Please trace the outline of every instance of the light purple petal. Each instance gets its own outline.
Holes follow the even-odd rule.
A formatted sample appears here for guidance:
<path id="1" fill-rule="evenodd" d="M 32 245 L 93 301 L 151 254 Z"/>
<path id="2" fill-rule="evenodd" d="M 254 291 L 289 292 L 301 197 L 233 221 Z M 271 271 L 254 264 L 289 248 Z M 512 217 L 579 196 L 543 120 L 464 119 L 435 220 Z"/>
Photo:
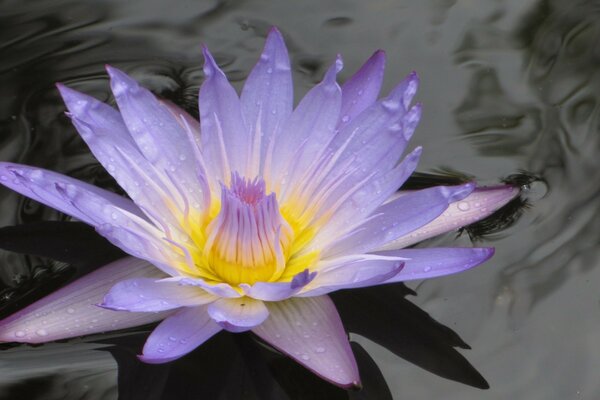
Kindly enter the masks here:
<path id="1" fill-rule="evenodd" d="M 401 258 L 367 254 L 355 256 L 349 256 L 322 262 L 317 267 L 319 272 L 311 283 L 305 286 L 296 296 L 301 297 L 309 297 L 323 295 L 341 289 L 366 287 L 379 284 L 387 281 L 397 275 L 403 268 L 404 262 Z"/>
<path id="2" fill-rule="evenodd" d="M 239 97 L 217 64 L 207 48 L 203 48 L 205 60 L 204 68 L 205 78 L 199 93 L 199 105 L 201 128 L 202 133 L 201 138 L 202 148 L 206 158 L 207 166 L 218 181 L 228 182 L 231 172 L 236 171 L 245 176 L 249 152 L 252 148 L 249 132 L 243 118 Z"/>
<path id="3" fill-rule="evenodd" d="M 347 336 L 334 304 L 327 296 L 306 298 L 294 298 L 280 302 L 267 303 L 270 313 L 269 318 L 262 324 L 251 330 L 274 347 L 324 379 L 336 385 L 347 388 L 360 386 L 360 379 L 355 359 L 349 344 Z"/>
<path id="4" fill-rule="evenodd" d="M 425 248 L 421 249 L 404 249 L 379 252 L 380 255 L 388 256 L 406 258 L 405 265 L 403 269 L 396 275 L 385 282 L 387 283 L 430 278 L 458 273 L 474 267 L 482 263 L 491 258 L 494 253 L 494 248 Z"/>
<path id="5" fill-rule="evenodd" d="M 244 118 L 252 138 L 251 143 L 256 144 L 250 162 L 251 173 L 247 176 L 254 176 L 258 174 L 260 161 L 265 159 L 269 144 L 281 131 L 283 122 L 290 116 L 293 106 L 293 87 L 289 57 L 282 35 L 276 28 L 272 28 L 269 33 L 262 53 L 258 62 L 246 80 L 241 96 L 241 105 Z"/>
<path id="6" fill-rule="evenodd" d="M 123 119 L 139 150 L 161 176 L 166 177 L 163 181 L 170 183 L 172 199 L 177 199 L 180 210 L 184 210 L 187 203 L 197 202 L 204 197 L 205 190 L 202 185 L 202 180 L 197 178 L 203 171 L 198 171 L 197 164 L 193 161 L 197 157 L 185 126 L 172 114 L 171 110 L 161 102 L 149 91 L 141 86 L 133 79 L 123 72 L 113 67 L 107 66 L 107 71 L 111 79 L 111 87 Z M 175 196 L 175 188 L 186 188 L 185 192 L 180 190 Z M 123 154 L 127 149 L 120 149 Z M 180 200 L 181 194 L 186 197 Z"/>
<path id="7" fill-rule="evenodd" d="M 418 147 L 407 155 L 401 163 L 388 172 L 373 177 L 346 198 L 331 198 L 329 202 L 324 204 L 322 209 L 326 212 L 331 214 L 325 226 L 317 232 L 312 242 L 320 249 L 337 238 L 341 233 L 346 232 L 369 215 L 397 191 L 416 168 L 422 152 L 422 148 Z"/>
<path id="8" fill-rule="evenodd" d="M 207 313 L 206 306 L 198 306 L 196 307 L 184 307 L 174 314 L 167 318 L 155 328 L 148 338 L 143 349 L 143 354 L 137 357 L 142 361 L 153 364 L 164 363 L 177 359 L 192 351 L 221 330 L 221 327 L 212 320 Z"/>
<path id="9" fill-rule="evenodd" d="M 53 184 L 55 192 L 82 215 L 85 216 L 87 222 L 93 225 L 99 233 L 116 245 L 130 254 L 153 263 L 169 274 L 174 274 L 173 269 L 169 267 L 165 269 L 162 265 L 185 264 L 185 257 L 174 250 L 173 246 L 162 238 L 166 235 L 149 222 L 141 217 L 116 206 L 97 194 L 78 184 L 68 183 L 55 179 Z M 52 182 L 48 177 L 43 182 Z"/>
<path id="10" fill-rule="evenodd" d="M 168 195 L 168 178 L 164 172 L 155 170 L 153 165 L 144 158 L 130 134 L 117 110 L 94 98 L 59 84 L 57 86 L 69 111 L 69 115 L 74 125 L 97 159 L 136 203 L 140 206 L 162 216 L 172 225 L 176 225 L 179 220 L 172 215 L 172 210 L 167 207 L 162 200 Z"/>
<path id="11" fill-rule="evenodd" d="M 305 189 L 305 196 L 314 199 L 325 197 L 327 203 L 334 203 L 358 190 L 368 187 L 373 180 L 386 175 L 396 166 L 415 128 L 421 113 L 421 107 L 417 104 L 408 113 L 404 106 L 405 96 L 415 78 L 410 76 L 391 92 L 389 96 L 377 102 L 368 108 L 357 118 L 343 127 L 335 136 L 318 163 L 312 165 L 318 167 L 319 172 L 309 177 L 304 177 L 303 181 L 311 182 L 310 191 Z M 322 205 L 322 210 L 330 210 L 329 206 Z"/>
<path id="12" fill-rule="evenodd" d="M 234 289 L 227 283 L 207 283 L 204 279 L 198 278 L 194 278 L 177 276 L 173 277 L 164 279 L 164 281 L 175 282 L 181 285 L 188 286 L 195 286 L 201 288 L 207 292 L 214 295 L 219 297 L 230 298 L 237 298 L 243 296 Z"/>
<path id="13" fill-rule="evenodd" d="M 384 74 L 385 64 L 385 51 L 379 50 L 373 54 L 355 74 L 342 85 L 342 103 L 338 128 L 347 123 L 376 101 L 380 90 Z"/>
<path id="14" fill-rule="evenodd" d="M 165 318 L 171 312 L 151 313 L 134 313 L 120 312 L 104 309 L 97 306 L 102 300 L 103 296 L 119 281 L 134 278 L 147 278 L 160 279 L 166 275 L 144 260 L 128 257 L 107 265 L 83 277 L 10 316 L 0 322 L 0 342 L 13 342 L 40 343 L 108 331 L 128 328 L 146 324 Z"/>
<path id="15" fill-rule="evenodd" d="M 137 278 L 122 281 L 113 286 L 105 296 L 100 306 L 108 309 L 138 312 L 154 312 L 168 310 L 185 306 L 196 306 L 208 303 L 218 298 L 197 287 L 180 285 L 176 282 L 160 281 L 150 278 Z"/>
<path id="16" fill-rule="evenodd" d="M 394 166 L 402 154 L 415 126 L 415 117 L 420 116 L 420 106 L 416 104 L 408 120 L 406 120 L 409 105 L 406 101 L 412 99 L 418 85 L 418 80 L 415 74 L 411 74 L 392 90 L 388 96 L 373 104 L 362 113 L 360 117 L 343 126 L 330 145 L 330 151 L 335 152 L 342 148 L 345 153 L 339 158 L 338 165 L 343 165 L 348 158 L 353 158 L 358 163 L 365 166 L 368 171 L 376 167 L 385 171 Z"/>
<path id="17" fill-rule="evenodd" d="M 317 273 L 315 272 L 311 272 L 307 269 L 294 276 L 291 282 L 258 282 L 252 285 L 244 284 L 239 285 L 244 292 L 245 295 L 252 298 L 265 301 L 280 301 L 292 297 L 313 280 Z"/>
<path id="18" fill-rule="evenodd" d="M 283 134 L 278 137 L 272 155 L 273 159 L 270 171 L 277 183 L 287 179 L 289 186 L 293 187 L 296 180 L 301 178 L 302 174 L 310 164 L 312 164 L 333 136 L 338 119 L 341 105 L 341 89 L 336 81 L 336 76 L 343 66 L 342 60 L 338 57 L 335 62 L 327 71 L 323 80 L 306 94 L 283 127 Z"/>
<path id="19" fill-rule="evenodd" d="M 269 312 L 263 301 L 254 299 L 247 297 L 239 298 L 222 298 L 210 304 L 207 309 L 208 313 L 213 320 L 223 328 L 231 332 L 241 332 L 246 331 L 262 323 L 269 316 Z"/>
<path id="20" fill-rule="evenodd" d="M 402 236 L 412 232 L 435 219 L 445 211 L 450 203 L 463 199 L 471 193 L 475 186 L 472 182 L 458 186 L 439 186 L 410 193 L 383 205 L 374 211 L 373 216 L 355 228 L 349 233 L 340 237 L 331 245 L 323 251 L 323 257 L 368 252 Z"/>
<path id="21" fill-rule="evenodd" d="M 439 216 L 427 224 L 416 230 L 406 235 L 400 237 L 380 247 L 379 250 L 387 250 L 403 248 L 435 236 L 458 229 L 459 228 L 473 223 L 487 217 L 500 208 L 519 195 L 520 191 L 517 187 L 506 185 L 501 186 L 478 188 L 465 198 L 459 201 L 450 204 L 448 208 Z M 400 192 L 402 197 L 407 195 L 411 192 Z"/>
<path id="22" fill-rule="evenodd" d="M 107 204 L 123 209 L 132 214 L 144 218 L 143 214 L 135 204 L 130 200 L 116 194 L 64 175 L 40 168 L 5 162 L 0 162 L 0 183 L 14 190 L 19 193 L 63 212 L 91 225 L 95 225 L 94 218 L 82 212 L 71 204 L 72 203 L 61 194 L 57 186 L 67 186 L 76 188 L 80 192 L 85 193 L 100 203 Z"/>

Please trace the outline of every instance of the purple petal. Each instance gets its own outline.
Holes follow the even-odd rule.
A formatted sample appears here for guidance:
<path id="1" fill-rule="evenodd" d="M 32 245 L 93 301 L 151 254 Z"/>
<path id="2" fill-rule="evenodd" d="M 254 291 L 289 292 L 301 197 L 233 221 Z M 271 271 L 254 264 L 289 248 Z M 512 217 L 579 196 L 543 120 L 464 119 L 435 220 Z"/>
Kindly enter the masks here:
<path id="1" fill-rule="evenodd" d="M 329 257 L 346 254 L 352 254 L 368 252 L 402 236 L 412 232 L 435 219 L 447 209 L 450 203 L 463 199 L 474 190 L 474 183 L 468 183 L 463 185 L 450 187 L 446 186 L 440 186 L 417 191 L 407 194 L 381 206 L 373 212 L 373 216 L 355 228 L 349 233 L 340 237 L 331 245 L 323 251 L 323 257 Z"/>
<path id="2" fill-rule="evenodd" d="M 74 188 L 94 199 L 96 202 L 120 208 L 134 215 L 145 218 L 140 210 L 132 201 L 113 193 L 67 176 L 44 169 L 6 162 L 0 162 L 0 183 L 16 191 L 21 194 L 61 211 L 91 225 L 96 225 L 93 217 L 82 212 L 78 209 L 67 199 L 61 193 L 57 188 L 66 186 Z"/>
<path id="3" fill-rule="evenodd" d="M 338 128 L 347 123 L 376 101 L 380 90 L 384 74 L 385 64 L 385 52 L 379 50 L 374 53 L 354 75 L 342 85 L 342 95 L 341 118 L 339 122 Z"/>
<path id="4" fill-rule="evenodd" d="M 202 134 L 201 138 L 202 148 L 206 156 L 207 166 L 215 177 L 224 182 L 228 182 L 231 172 L 236 171 L 245 176 L 249 151 L 252 147 L 249 133 L 244 122 L 238 95 L 214 60 L 208 49 L 204 48 L 203 51 L 205 59 L 204 69 L 205 80 L 200 89 L 199 96 L 199 108 Z"/>
<path id="5" fill-rule="evenodd" d="M 370 179 L 361 187 L 340 203 L 340 197 L 333 198 L 323 205 L 323 209 L 332 214 L 326 225 L 318 231 L 313 240 L 320 248 L 336 239 L 341 232 L 346 232 L 355 225 L 357 221 L 362 221 L 384 202 L 389 199 L 414 171 L 418 164 L 422 151 L 422 147 L 418 147 L 407 155 L 402 162 L 387 173 L 378 175 Z"/>
<path id="6" fill-rule="evenodd" d="M 138 149 L 137 145 L 131 136 L 118 111 L 94 98 L 78 92 L 59 84 L 57 86 L 69 110 L 69 115 L 74 125 L 97 159 L 136 203 L 141 206 L 165 217 L 170 217 L 169 222 L 174 225 L 179 221 L 171 216 L 172 212 L 163 202 L 156 200 L 166 197 L 165 188 L 161 183 L 169 178 L 162 172 L 158 173 L 152 164 L 145 159 Z M 139 184 L 146 181 L 153 184 Z M 126 157 L 119 156 L 126 153 Z"/>
<path id="7" fill-rule="evenodd" d="M 420 105 L 411 115 L 407 121 L 407 99 L 412 99 L 418 85 L 416 75 L 411 74 L 395 87 L 387 97 L 373 104 L 361 113 L 361 118 L 356 118 L 341 129 L 329 147 L 333 151 L 343 148 L 344 152 L 337 165 L 343 165 L 346 159 L 356 157 L 356 162 L 362 164 L 370 171 L 375 167 L 385 170 L 394 166 L 403 152 L 415 126 L 415 117 L 420 116 Z"/>
<path id="8" fill-rule="evenodd" d="M 223 328 L 231 332 L 241 332 L 246 331 L 264 322 L 270 314 L 263 301 L 254 299 L 247 297 L 239 298 L 222 298 L 210 304 L 207 309 L 208 313 L 213 320 Z"/>
<path id="9" fill-rule="evenodd" d="M 258 282 L 252 285 L 240 284 L 240 288 L 243 290 L 245 295 L 252 298 L 265 301 L 280 301 L 291 297 L 297 293 L 312 281 L 316 275 L 316 272 L 311 272 L 307 269 L 294 276 L 291 282 Z"/>
<path id="10" fill-rule="evenodd" d="M 333 302 L 326 296 L 306 298 L 294 298 L 280 302 L 267 303 L 271 316 L 262 324 L 251 330 L 274 347 L 324 379 L 336 385 L 347 388 L 360 386 L 360 379 L 357 366 L 341 321 Z"/>
<path id="11" fill-rule="evenodd" d="M 185 306 L 196 306 L 208 303 L 218 298 L 197 287 L 180 285 L 176 282 L 160 281 L 150 278 L 136 278 L 119 282 L 114 286 L 110 290 L 104 297 L 103 303 L 100 306 L 108 309 L 138 312 L 154 312 L 168 310 Z"/>
<path id="12" fill-rule="evenodd" d="M 395 257 L 388 257 L 366 254 L 357 256 L 350 256 L 323 262 L 318 265 L 319 272 L 314 280 L 308 285 L 303 288 L 297 296 L 300 297 L 308 297 L 317 296 L 342 289 L 366 287 L 376 285 L 387 281 L 397 275 L 403 268 L 404 262 L 401 258 Z"/>
<path id="13" fill-rule="evenodd" d="M 107 310 L 96 306 L 101 302 L 104 295 L 119 281 L 137 277 L 143 277 L 157 279 L 165 276 L 162 272 L 148 262 L 129 257 L 107 265 L 83 277 L 10 316 L 0 322 L 0 341 L 11 342 L 40 343 L 108 331 L 128 328 L 146 324 L 165 318 L 170 312 L 154 313 L 130 313 Z"/>
<path id="14" fill-rule="evenodd" d="M 403 248 L 435 236 L 452 231 L 485 218 L 500 208 L 520 194 L 519 189 L 512 186 L 505 185 L 493 187 L 478 188 L 465 198 L 459 201 L 453 203 L 439 216 L 427 224 L 416 230 L 400 237 L 382 246 L 379 250 L 387 250 Z M 400 192 L 402 197 L 411 192 Z"/>
<path id="15" fill-rule="evenodd" d="M 430 278 L 458 273 L 474 267 L 488 260 L 494 253 L 494 248 L 425 248 L 421 249 L 403 249 L 379 252 L 381 255 L 406 258 L 404 269 L 387 281 L 386 283 Z"/>
<path id="16" fill-rule="evenodd" d="M 271 172 L 274 176 L 274 181 L 278 182 L 286 176 L 292 174 L 287 180 L 292 188 L 296 179 L 300 179 L 301 175 L 305 170 L 323 150 L 334 134 L 339 115 L 341 104 L 341 89 L 336 81 L 336 76 L 342 67 L 342 59 L 338 57 L 332 66 L 328 69 L 322 82 L 313 88 L 306 94 L 283 127 L 284 133 L 278 137 L 273 154 L 273 162 Z"/>
<path id="17" fill-rule="evenodd" d="M 264 161 L 269 144 L 281 131 L 283 122 L 290 116 L 293 106 L 293 86 L 288 53 L 282 35 L 276 28 L 272 28 L 269 33 L 260 59 L 246 80 L 241 96 L 241 104 L 244 117 L 252 138 L 252 142 L 258 142 L 260 150 L 257 154 L 252 154 L 251 164 L 256 164 L 249 176 L 256 176 L 259 172 L 258 168 L 260 160 Z"/>
<path id="18" fill-rule="evenodd" d="M 323 154 L 322 160 L 327 157 L 335 160 L 333 165 L 328 165 L 326 174 L 321 172 L 315 180 L 319 185 L 309 197 L 318 198 L 327 193 L 328 202 L 334 202 L 360 189 L 367 188 L 374 178 L 378 178 L 386 175 L 396 166 L 401 155 L 404 151 L 420 117 L 420 106 L 416 105 L 408 114 L 404 107 L 405 95 L 414 78 L 410 75 L 405 81 L 396 87 L 388 97 L 377 102 L 365 110 L 360 117 L 342 127 Z"/>
<path id="19" fill-rule="evenodd" d="M 210 318 L 206 310 L 206 306 L 199 306 L 195 307 L 184 307 L 174 314 L 167 318 L 155 328 L 148 338 L 143 349 L 143 354 L 137 357 L 142 361 L 153 364 L 163 363 L 171 361 L 181 357 L 190 352 L 221 330 L 221 327 Z"/>
<path id="20" fill-rule="evenodd" d="M 179 119 L 175 118 L 169 108 L 162 103 L 149 91 L 141 86 L 133 79 L 123 72 L 113 67 L 107 66 L 107 71 L 111 79 L 111 87 L 123 119 L 132 137 L 143 155 L 165 179 L 174 187 L 186 188 L 186 192 L 180 191 L 187 198 L 179 206 L 183 211 L 186 202 L 191 203 L 203 198 L 204 190 L 198 177 L 197 164 L 191 161 L 197 157 L 185 127 Z M 121 149 L 122 154 L 127 150 Z"/>

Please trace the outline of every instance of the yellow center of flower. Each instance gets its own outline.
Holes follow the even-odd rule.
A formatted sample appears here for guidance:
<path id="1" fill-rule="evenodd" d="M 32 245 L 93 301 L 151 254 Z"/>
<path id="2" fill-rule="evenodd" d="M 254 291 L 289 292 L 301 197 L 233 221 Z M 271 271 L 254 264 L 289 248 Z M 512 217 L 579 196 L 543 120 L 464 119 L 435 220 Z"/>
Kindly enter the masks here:
<path id="1" fill-rule="evenodd" d="M 247 180 L 233 173 L 229 187 L 222 185 L 219 209 L 204 223 L 192 228 L 191 236 L 198 250 L 191 257 L 197 271 L 186 270 L 214 282 L 225 282 L 235 287 L 242 283 L 251 284 L 257 282 L 290 281 L 294 275 L 310 267 L 318 257 L 318 253 L 302 251 L 307 243 L 313 235 L 311 230 L 307 229 L 280 210 L 275 193 L 265 194 L 265 182 L 261 179 Z"/>

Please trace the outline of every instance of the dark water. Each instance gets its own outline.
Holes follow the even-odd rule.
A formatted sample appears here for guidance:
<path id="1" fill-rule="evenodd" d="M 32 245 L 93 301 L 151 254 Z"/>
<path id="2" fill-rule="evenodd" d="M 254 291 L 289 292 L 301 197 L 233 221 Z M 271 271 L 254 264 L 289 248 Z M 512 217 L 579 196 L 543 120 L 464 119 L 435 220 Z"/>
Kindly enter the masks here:
<path id="1" fill-rule="evenodd" d="M 524 194 L 530 205 L 511 226 L 501 220 L 470 231 L 479 244 L 496 246 L 496 256 L 484 266 L 463 275 L 407 284 L 419 294 L 415 297 L 400 284 L 359 294 L 383 310 L 378 320 L 362 301 L 342 293 L 335 298 L 351 336 L 366 386 L 363 392 L 346 393 L 320 381 L 257 343 L 251 336 L 222 334 L 185 359 L 168 366 L 146 367 L 134 361 L 148 329 L 33 347 L 6 345 L 0 353 L 0 399 L 177 399 L 299 398 L 348 399 L 600 399 L 600 290 L 599 239 L 600 209 L 600 5 L 591 1 L 454 1 L 450 0 L 376 1 L 168 1 L 12 1 L 0 2 L 0 159 L 42 166 L 116 190 L 114 183 L 96 162 L 63 115 L 64 108 L 53 85 L 58 81 L 111 102 L 103 66 L 106 62 L 125 69 L 157 93 L 195 112 L 197 89 L 202 81 L 200 43 L 207 43 L 230 78 L 240 84 L 259 55 L 267 29 L 276 24 L 286 37 L 293 63 L 297 97 L 314 84 L 338 52 L 344 55 L 346 79 L 377 47 L 387 50 L 388 62 L 384 91 L 413 69 L 421 73 L 422 85 L 418 99 L 424 103 L 425 113 L 412 145 L 425 145 L 420 172 L 468 174 L 487 185 L 511 175 L 539 176 Z M 114 253 L 94 238 L 81 242 L 33 226 L 19 231 L 2 231 L 2 242 L 25 235 L 30 242 L 15 250 L 52 256 L 64 262 L 6 251 L 0 251 L 1 304 L 4 315 L 59 285 L 76 271 L 83 273 Z M 66 219 L 61 214 L 0 188 L 0 227 Z M 471 245 L 470 235 L 445 235 L 427 245 Z M 55 246 L 70 246 L 71 259 L 51 254 Z M 77 226 L 71 236 L 86 237 L 91 233 Z"/>

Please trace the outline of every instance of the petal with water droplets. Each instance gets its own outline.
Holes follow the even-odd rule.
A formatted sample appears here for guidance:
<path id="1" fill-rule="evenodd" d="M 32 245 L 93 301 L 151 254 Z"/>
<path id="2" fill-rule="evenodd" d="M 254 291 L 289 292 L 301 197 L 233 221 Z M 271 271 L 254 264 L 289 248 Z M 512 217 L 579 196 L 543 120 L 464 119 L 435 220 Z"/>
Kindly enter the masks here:
<path id="1" fill-rule="evenodd" d="M 130 257 L 128 257 L 107 265 L 81 278 L 17 312 L 0 322 L 0 341 L 11 342 L 40 343 L 108 331 L 128 328 L 146 324 L 160 320 L 171 314 L 170 312 L 152 313 L 137 313 L 121 312 L 104 309 L 97 306 L 113 285 L 122 280 L 133 278 L 145 278 L 160 279 L 166 275 L 148 262 Z"/>
<path id="2" fill-rule="evenodd" d="M 142 355 L 138 356 L 139 359 L 147 363 L 155 364 L 168 362 L 179 358 L 192 351 L 221 330 L 221 327 L 211 319 L 206 310 L 206 306 L 198 306 L 196 307 L 184 307 L 166 319 L 154 329 L 146 341 L 144 346 Z"/>
<path id="3" fill-rule="evenodd" d="M 257 335 L 277 349 L 326 380 L 336 385 L 347 388 L 360 386 L 360 379 L 356 362 L 348 341 L 347 336 L 334 304 L 328 296 L 319 296 L 307 298 L 294 298 L 280 302 L 266 303 L 271 315 L 266 321 L 252 330 Z"/>

